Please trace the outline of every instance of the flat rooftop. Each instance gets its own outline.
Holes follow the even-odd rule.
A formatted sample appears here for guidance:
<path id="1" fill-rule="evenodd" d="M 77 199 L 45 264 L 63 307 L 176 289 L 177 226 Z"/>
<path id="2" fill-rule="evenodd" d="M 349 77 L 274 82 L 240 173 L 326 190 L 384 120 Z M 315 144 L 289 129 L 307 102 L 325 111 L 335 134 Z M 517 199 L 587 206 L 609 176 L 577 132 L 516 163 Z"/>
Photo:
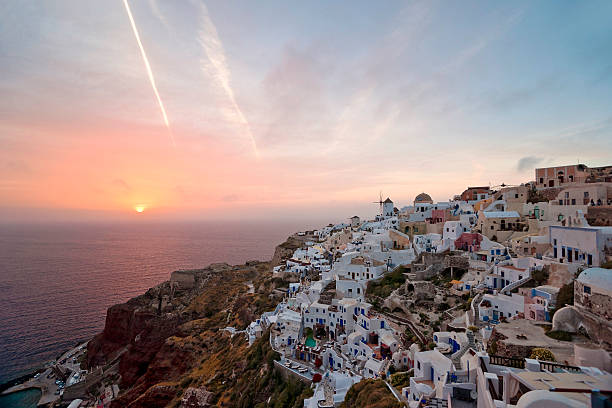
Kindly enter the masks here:
<path id="1" fill-rule="evenodd" d="M 557 361 L 562 363 L 566 361 L 572 366 L 574 363 L 574 344 L 584 345 L 589 343 L 579 338 L 570 342 L 556 340 L 551 338 L 546 335 L 543 327 L 536 325 L 534 321 L 523 319 L 512 320 L 506 323 L 501 323 L 495 326 L 495 330 L 508 338 L 503 343 L 528 346 L 543 347 L 549 349 L 555 356 Z M 526 339 L 520 339 L 516 337 L 520 335 L 526 336 Z"/>

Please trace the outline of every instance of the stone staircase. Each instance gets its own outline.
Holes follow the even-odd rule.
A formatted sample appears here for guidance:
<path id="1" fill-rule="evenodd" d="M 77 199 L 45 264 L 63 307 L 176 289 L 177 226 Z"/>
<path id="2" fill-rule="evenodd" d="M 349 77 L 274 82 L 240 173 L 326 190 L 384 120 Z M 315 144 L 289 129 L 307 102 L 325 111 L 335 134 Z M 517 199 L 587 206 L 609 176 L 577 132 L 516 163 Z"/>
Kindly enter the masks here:
<path id="1" fill-rule="evenodd" d="M 472 324 L 476 326 L 478 326 L 480 320 L 479 317 L 479 313 L 478 306 L 481 300 L 482 300 L 483 294 L 479 293 L 473 298 L 471 306 L 473 310 L 473 320 Z"/>
<path id="2" fill-rule="evenodd" d="M 475 340 L 474 333 L 468 329 L 466 333 L 468 339 L 467 343 L 462 344 L 460 350 L 451 355 L 451 359 L 456 370 L 462 370 L 461 357 L 469 350 L 467 349 L 472 349 L 477 350 L 477 346 Z"/>
<path id="3" fill-rule="evenodd" d="M 530 280 L 531 280 L 531 276 L 528 276 L 520 280 L 509 284 L 504 287 L 500 290 L 500 293 L 504 293 L 510 295 L 510 292 L 514 289 L 521 286 Z"/>
<path id="4" fill-rule="evenodd" d="M 476 349 L 475 335 L 474 334 L 471 330 L 465 331 L 468 338 L 468 347 L 474 349 Z"/>

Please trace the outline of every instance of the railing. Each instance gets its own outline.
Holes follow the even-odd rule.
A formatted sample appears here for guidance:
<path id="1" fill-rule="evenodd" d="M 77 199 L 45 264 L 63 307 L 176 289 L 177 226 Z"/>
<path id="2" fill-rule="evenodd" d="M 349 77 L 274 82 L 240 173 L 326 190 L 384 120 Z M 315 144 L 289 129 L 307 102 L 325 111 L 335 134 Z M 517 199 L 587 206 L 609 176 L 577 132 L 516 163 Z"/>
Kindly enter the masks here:
<path id="1" fill-rule="evenodd" d="M 525 367 L 525 360 L 521 358 L 508 357 L 495 355 L 489 355 L 490 359 L 490 364 L 503 366 L 524 369 Z"/>
<path id="2" fill-rule="evenodd" d="M 507 285 L 500 290 L 500 293 L 504 293 L 509 292 L 518 287 L 521 286 L 527 282 L 532 279 L 530 275 L 518 281 L 513 282 Z"/>
<path id="3" fill-rule="evenodd" d="M 579 373 L 582 371 L 579 367 L 562 364 L 553 362 L 541 361 L 539 361 L 540 366 L 540 370 L 546 370 L 552 372 L 554 372 L 558 370 L 564 370 L 575 373 Z"/>

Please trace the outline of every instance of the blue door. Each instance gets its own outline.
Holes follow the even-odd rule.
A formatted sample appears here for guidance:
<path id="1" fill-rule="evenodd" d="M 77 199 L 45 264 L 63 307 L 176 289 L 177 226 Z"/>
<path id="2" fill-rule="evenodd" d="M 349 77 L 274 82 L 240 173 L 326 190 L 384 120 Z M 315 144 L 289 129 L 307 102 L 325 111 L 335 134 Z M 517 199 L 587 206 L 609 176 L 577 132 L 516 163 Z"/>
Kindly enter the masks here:
<path id="1" fill-rule="evenodd" d="M 430 368 L 430 372 L 431 380 L 434 381 L 435 381 L 434 376 L 434 371 L 433 367 Z"/>

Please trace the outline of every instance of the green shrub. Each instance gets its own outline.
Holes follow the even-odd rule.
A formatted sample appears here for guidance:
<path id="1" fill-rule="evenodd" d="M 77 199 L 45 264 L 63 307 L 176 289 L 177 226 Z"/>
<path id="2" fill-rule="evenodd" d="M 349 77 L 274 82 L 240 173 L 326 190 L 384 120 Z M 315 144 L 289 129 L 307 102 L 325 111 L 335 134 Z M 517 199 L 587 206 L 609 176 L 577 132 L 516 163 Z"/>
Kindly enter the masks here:
<path id="1" fill-rule="evenodd" d="M 556 361 L 554 354 L 549 350 L 545 348 L 534 348 L 531 353 L 530 356 L 531 359 L 535 359 L 545 361 Z"/>
<path id="2" fill-rule="evenodd" d="M 180 385 L 182 389 L 186 388 L 190 385 L 193 380 L 193 378 L 188 376 L 181 380 Z"/>
<path id="3" fill-rule="evenodd" d="M 392 272 L 385 275 L 380 280 L 376 281 L 369 281 L 366 291 L 366 295 L 377 296 L 381 298 L 385 298 L 389 296 L 393 291 L 401 286 L 406 281 L 406 277 L 404 274 L 404 268 L 400 267 L 392 271 Z"/>
<path id="4" fill-rule="evenodd" d="M 562 286 L 559 291 L 556 302 L 556 306 L 552 313 L 551 320 L 557 310 L 561 309 L 566 305 L 574 305 L 574 280 L 568 284 Z"/>
<path id="5" fill-rule="evenodd" d="M 412 375 L 410 372 L 400 372 L 391 375 L 391 381 L 390 381 L 392 386 L 400 389 L 404 387 L 409 386 Z"/>

